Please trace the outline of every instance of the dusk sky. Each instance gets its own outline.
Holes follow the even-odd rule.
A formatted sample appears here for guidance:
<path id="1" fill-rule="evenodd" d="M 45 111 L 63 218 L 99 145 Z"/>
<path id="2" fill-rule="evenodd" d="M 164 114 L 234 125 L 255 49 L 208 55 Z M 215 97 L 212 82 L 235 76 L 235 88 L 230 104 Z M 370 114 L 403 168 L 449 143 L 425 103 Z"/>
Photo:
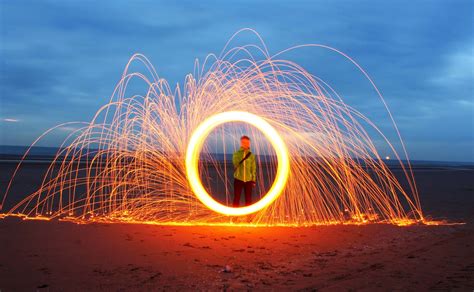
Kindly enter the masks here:
<path id="1" fill-rule="evenodd" d="M 100 106 L 107 102 L 129 58 L 137 52 L 147 55 L 160 75 L 172 85 L 183 82 L 185 75 L 192 72 L 195 58 L 203 60 L 208 53 L 219 53 L 229 38 L 241 28 L 254 28 L 263 38 L 272 54 L 294 45 L 312 43 L 325 44 L 339 49 L 357 60 L 370 74 L 385 97 L 403 136 L 411 158 L 418 160 L 455 161 L 474 161 L 474 72 L 474 34 L 473 21 L 474 1 L 415 1 L 386 1 L 179 1 L 180 3 L 152 1 L 0 1 L 0 25 L 1 29 L 0 50 L 0 145 L 29 145 L 38 136 L 50 127 L 69 121 L 89 121 Z M 347 103 L 364 113 L 383 129 L 389 131 L 387 117 L 379 101 L 367 82 L 348 62 L 328 51 L 316 48 L 305 48 L 285 56 L 332 85 L 344 98 Z M 59 145 L 60 140 L 53 137 L 43 145 Z M 240 38 L 245 42 L 257 39 L 248 33 Z M 387 134 L 394 137 L 393 131 Z"/>

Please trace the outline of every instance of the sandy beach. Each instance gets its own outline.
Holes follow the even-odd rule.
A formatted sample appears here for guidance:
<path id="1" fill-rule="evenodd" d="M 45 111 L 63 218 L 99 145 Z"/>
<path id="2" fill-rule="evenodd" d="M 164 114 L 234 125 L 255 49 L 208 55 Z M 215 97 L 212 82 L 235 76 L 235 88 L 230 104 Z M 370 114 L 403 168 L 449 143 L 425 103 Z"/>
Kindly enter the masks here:
<path id="1" fill-rule="evenodd" d="M 473 171 L 471 167 L 459 166 L 431 166 L 414 169 L 425 213 L 433 218 L 466 223 L 461 225 L 399 227 L 385 224 L 322 226 L 292 228 L 246 227 L 168 226 L 134 224 L 90 224 L 80 225 L 68 222 L 50 221 L 26 221 L 11 217 L 0 220 L 0 291 L 76 291 L 95 290 L 110 291 L 211 290 L 325 290 L 329 291 L 366 290 L 401 290 L 405 291 L 442 290 L 471 291 L 474 286 Z M 36 166 L 30 166 L 26 171 L 31 180 L 19 185 L 19 190 L 32 188 Z M 2 186 L 9 176 L 12 168 L 11 164 L 2 164 Z"/>
<path id="2" fill-rule="evenodd" d="M 385 225 L 347 226 L 326 226 L 306 228 L 182 227 L 121 224 L 98 224 L 78 225 L 74 223 L 33 221 L 21 222 L 17 219 L 11 218 L 0 222 L 2 249 L 0 260 L 0 284 L 3 291 L 65 291 L 103 290 L 108 291 L 193 290 L 244 290 L 248 289 L 281 291 L 288 290 L 408 290 L 412 291 L 435 290 L 451 290 L 470 291 L 474 285 L 474 234 L 471 226 L 423 226 L 401 227 Z"/>

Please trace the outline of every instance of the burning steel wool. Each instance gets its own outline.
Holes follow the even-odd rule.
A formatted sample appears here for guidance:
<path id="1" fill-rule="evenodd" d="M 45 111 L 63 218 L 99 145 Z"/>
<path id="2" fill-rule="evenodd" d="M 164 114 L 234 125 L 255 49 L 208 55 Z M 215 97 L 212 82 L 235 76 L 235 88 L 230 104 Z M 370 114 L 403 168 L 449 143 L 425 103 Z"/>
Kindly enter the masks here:
<path id="1" fill-rule="evenodd" d="M 165 80 L 160 78 L 146 57 L 138 53 L 131 58 L 108 103 L 98 110 L 93 119 L 70 134 L 51 163 L 38 190 L 15 202 L 5 211 L 6 202 L 13 199 L 8 189 L 2 201 L 2 216 L 21 216 L 28 219 L 47 219 L 56 218 L 78 222 L 135 222 L 160 224 L 286 226 L 325 224 L 382 222 L 405 225 L 424 221 L 413 175 L 406 152 L 391 114 L 387 110 L 402 149 L 400 154 L 374 123 L 348 104 L 326 83 L 294 63 L 280 58 L 283 53 L 303 47 L 298 45 L 275 55 L 269 54 L 263 42 L 229 48 L 231 40 L 219 56 L 209 55 L 203 64 L 196 63 L 194 74 L 186 76 L 183 86 L 173 90 Z M 257 179 L 258 201 L 252 205 L 238 208 L 230 207 L 228 181 L 233 180 L 228 157 L 236 148 L 228 142 L 242 133 L 258 138 L 252 146 L 260 170 Z M 379 154 L 369 132 L 377 132 L 393 152 L 391 161 L 398 161 L 404 184 L 392 172 Z M 355 61 L 340 51 L 323 45 L 305 45 L 321 48 L 340 55 L 359 69 L 373 87 L 385 107 L 384 99 L 371 79 Z M 138 63 L 145 66 L 145 72 L 131 72 L 131 66 Z M 36 142 L 58 127 L 46 131 Z M 16 182 L 13 175 L 7 189 Z M 21 168 L 21 162 L 14 173 Z"/>

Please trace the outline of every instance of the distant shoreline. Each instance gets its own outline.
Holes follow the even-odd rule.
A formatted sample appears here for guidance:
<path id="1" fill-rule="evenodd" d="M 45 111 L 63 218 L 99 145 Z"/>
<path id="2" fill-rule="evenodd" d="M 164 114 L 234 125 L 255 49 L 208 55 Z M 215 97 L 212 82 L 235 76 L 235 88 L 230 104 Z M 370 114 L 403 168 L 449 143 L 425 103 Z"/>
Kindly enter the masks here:
<path id="1" fill-rule="evenodd" d="M 31 148 L 29 153 L 23 162 L 26 163 L 51 163 L 59 151 L 66 148 L 36 146 Z M 0 163 L 19 163 L 27 150 L 28 150 L 29 146 L 18 146 L 0 145 Z M 413 168 L 418 168 L 449 167 L 449 168 L 456 167 L 474 167 L 474 162 L 466 161 L 441 161 L 419 160 L 410 160 L 410 163 Z M 218 161 L 231 160 L 233 154 L 229 153 L 225 154 L 221 153 L 210 153 L 211 156 Z M 388 167 L 395 168 L 400 166 L 399 162 L 393 158 L 389 160 L 383 160 Z M 91 156 L 94 155 L 94 149 L 91 149 Z M 406 161 L 402 160 L 403 165 L 407 165 Z M 60 162 L 65 157 L 61 156 Z M 272 155 L 264 155 L 269 157 Z"/>

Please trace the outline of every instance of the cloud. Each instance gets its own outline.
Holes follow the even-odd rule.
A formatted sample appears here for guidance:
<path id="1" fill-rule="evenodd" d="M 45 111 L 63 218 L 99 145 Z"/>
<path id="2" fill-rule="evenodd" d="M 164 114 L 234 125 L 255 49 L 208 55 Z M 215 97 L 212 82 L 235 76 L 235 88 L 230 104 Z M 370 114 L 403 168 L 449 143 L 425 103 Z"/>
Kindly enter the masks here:
<path id="1" fill-rule="evenodd" d="M 460 86 L 467 87 L 472 95 L 474 86 L 474 39 L 471 39 L 462 44 L 462 47 L 456 48 L 442 59 L 440 68 L 435 76 L 430 80 L 434 85 L 451 88 L 453 87 Z"/>
<path id="2" fill-rule="evenodd" d="M 20 121 L 21 120 L 10 118 L 3 118 L 2 121 L 6 122 L 15 123 Z"/>

